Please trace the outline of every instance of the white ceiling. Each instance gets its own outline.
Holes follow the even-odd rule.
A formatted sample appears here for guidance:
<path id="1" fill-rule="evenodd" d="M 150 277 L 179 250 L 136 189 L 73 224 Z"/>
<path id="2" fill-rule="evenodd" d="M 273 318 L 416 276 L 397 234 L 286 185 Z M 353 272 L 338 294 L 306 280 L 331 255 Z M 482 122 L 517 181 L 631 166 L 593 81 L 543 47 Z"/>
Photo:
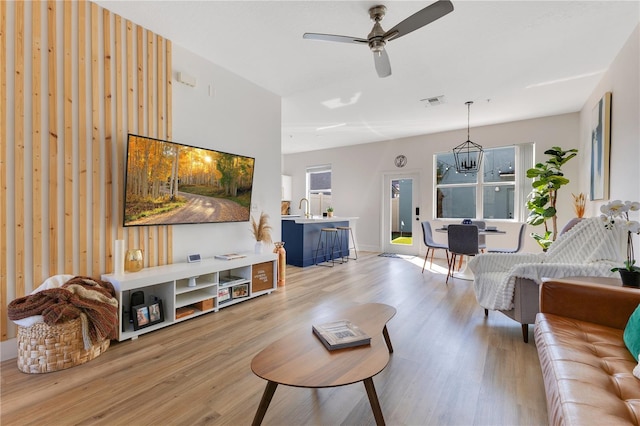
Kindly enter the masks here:
<path id="1" fill-rule="evenodd" d="M 382 3 L 388 7 L 382 25 L 385 30 L 433 2 L 427 1 L 134 1 L 100 1 L 98 4 L 138 24 L 282 97 L 282 150 L 284 154 L 392 139 L 464 128 L 468 125 L 466 101 L 471 100 L 471 127 L 579 111 L 613 59 L 640 20 L 640 1 L 453 1 L 454 11 L 431 24 L 386 45 L 394 75 L 383 79 L 378 78 L 368 46 L 303 40 L 303 32 L 328 33 L 366 38 L 373 24 L 368 15 L 369 7 Z M 421 99 L 444 95 L 445 104 L 426 107 Z"/>

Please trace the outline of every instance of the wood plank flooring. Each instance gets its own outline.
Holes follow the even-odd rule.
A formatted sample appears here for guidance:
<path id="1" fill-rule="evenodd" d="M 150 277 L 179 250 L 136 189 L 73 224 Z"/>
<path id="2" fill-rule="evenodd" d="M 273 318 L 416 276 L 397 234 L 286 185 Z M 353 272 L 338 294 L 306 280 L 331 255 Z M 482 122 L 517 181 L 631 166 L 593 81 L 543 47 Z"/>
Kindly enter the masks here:
<path id="1" fill-rule="evenodd" d="M 330 268 L 317 266 L 303 268 L 287 267 L 287 285 L 273 293 L 142 336 L 136 341 L 114 342 L 104 354 L 84 365 L 53 373 L 32 375 L 19 372 L 13 359 L 1 363 L 0 424 L 5 425 L 247 425 L 251 423 L 266 383 L 250 371 L 250 360 L 266 345 L 337 307 L 346 307 L 356 303 L 379 302 L 395 306 L 398 314 L 387 324 L 395 351 L 386 369 L 373 378 L 387 425 L 543 425 L 547 423 L 545 395 L 535 344 L 522 342 L 521 325 L 496 312 L 490 312 L 488 320 L 474 298 L 472 282 L 453 279 L 445 286 L 446 268 L 441 263 L 421 274 L 422 258 L 381 258 L 375 253 L 359 253 L 359 259 Z M 264 419 L 263 425 L 366 425 L 375 424 L 364 387 L 361 383 L 337 388 L 317 390 L 279 386 Z"/>

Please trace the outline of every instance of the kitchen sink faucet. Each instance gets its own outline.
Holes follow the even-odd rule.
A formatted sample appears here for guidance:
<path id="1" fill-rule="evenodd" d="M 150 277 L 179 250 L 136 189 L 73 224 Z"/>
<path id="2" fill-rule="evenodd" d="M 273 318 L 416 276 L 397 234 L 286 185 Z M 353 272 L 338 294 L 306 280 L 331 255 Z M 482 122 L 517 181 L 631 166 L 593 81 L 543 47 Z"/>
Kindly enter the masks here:
<path id="1" fill-rule="evenodd" d="M 301 210 L 303 201 L 306 202 L 305 218 L 310 218 L 311 216 L 310 211 L 309 200 L 306 198 L 302 198 L 300 201 L 299 206 L 299 210 L 300 208 Z"/>

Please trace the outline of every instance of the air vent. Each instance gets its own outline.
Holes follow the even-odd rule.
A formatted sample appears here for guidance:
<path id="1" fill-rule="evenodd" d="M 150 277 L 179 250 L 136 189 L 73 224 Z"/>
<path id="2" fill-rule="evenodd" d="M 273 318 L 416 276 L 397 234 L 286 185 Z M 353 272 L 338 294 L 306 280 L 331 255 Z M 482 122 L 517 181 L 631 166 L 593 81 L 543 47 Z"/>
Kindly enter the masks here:
<path id="1" fill-rule="evenodd" d="M 425 98 L 420 100 L 424 105 L 426 107 L 431 107 L 440 105 L 445 103 L 445 98 L 444 94 L 439 96 Z"/>

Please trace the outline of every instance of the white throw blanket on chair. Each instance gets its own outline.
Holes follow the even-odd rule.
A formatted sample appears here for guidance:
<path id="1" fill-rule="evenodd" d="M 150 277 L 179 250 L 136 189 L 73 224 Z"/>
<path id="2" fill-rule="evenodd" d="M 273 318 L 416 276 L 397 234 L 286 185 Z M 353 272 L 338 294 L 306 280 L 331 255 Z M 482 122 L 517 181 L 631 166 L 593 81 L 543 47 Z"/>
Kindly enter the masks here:
<path id="1" fill-rule="evenodd" d="M 573 276 L 612 276 L 611 268 L 623 265 L 626 235 L 620 227 L 616 227 L 612 230 L 607 230 L 599 216 L 582 220 L 552 243 L 547 253 L 534 254 L 526 253 L 507 254 L 503 253 L 489 253 L 476 256 L 468 264 L 474 274 L 474 289 L 478 303 L 485 309 L 508 311 L 513 308 L 514 287 L 516 278 L 526 278 L 541 284 L 543 278 L 559 278 Z"/>

